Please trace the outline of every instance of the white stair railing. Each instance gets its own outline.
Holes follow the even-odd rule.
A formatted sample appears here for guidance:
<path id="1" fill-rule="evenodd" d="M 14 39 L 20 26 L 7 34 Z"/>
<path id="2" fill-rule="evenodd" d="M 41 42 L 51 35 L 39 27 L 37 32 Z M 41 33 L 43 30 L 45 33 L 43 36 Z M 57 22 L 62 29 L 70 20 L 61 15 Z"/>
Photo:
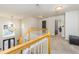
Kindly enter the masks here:
<path id="1" fill-rule="evenodd" d="M 45 40 L 42 40 L 30 46 L 30 48 L 26 49 L 23 50 L 23 54 L 45 54 L 46 53 L 47 55 L 48 51 L 47 47 L 48 49 L 47 44 L 47 40 L 49 39 L 45 38 L 43 39 Z"/>

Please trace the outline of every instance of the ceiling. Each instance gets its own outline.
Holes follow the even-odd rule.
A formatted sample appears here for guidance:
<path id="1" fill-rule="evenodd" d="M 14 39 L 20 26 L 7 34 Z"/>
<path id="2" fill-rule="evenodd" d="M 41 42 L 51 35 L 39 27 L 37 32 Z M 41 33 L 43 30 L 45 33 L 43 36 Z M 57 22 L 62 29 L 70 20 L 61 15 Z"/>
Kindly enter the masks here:
<path id="1" fill-rule="evenodd" d="M 67 11 L 75 10 L 79 10 L 79 4 L 0 4 L 0 15 L 11 16 L 24 17 L 36 17 L 40 16 L 49 17 L 49 16 L 62 14 Z M 63 9 L 59 11 L 58 10 L 57 12 L 55 8 L 59 6 L 63 6 Z"/>

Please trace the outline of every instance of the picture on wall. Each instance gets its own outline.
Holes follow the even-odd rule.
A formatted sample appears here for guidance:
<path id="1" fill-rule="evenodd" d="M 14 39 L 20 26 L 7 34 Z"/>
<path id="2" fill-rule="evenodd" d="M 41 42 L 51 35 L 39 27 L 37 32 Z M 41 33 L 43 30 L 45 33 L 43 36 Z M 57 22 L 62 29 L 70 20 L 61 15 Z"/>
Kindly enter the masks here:
<path id="1" fill-rule="evenodd" d="M 13 35 L 14 35 L 14 31 L 13 28 L 14 30 L 14 25 L 12 24 L 6 24 L 4 25 L 3 26 L 3 32 L 4 36 Z"/>

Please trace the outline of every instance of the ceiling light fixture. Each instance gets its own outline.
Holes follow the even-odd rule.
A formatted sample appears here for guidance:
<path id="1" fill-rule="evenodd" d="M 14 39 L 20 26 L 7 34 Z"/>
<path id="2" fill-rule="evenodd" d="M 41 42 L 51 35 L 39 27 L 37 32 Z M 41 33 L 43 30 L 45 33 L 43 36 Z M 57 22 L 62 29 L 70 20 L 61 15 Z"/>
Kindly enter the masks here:
<path id="1" fill-rule="evenodd" d="M 56 11 L 62 10 L 63 8 L 63 6 L 58 6 L 57 8 L 56 6 Z"/>

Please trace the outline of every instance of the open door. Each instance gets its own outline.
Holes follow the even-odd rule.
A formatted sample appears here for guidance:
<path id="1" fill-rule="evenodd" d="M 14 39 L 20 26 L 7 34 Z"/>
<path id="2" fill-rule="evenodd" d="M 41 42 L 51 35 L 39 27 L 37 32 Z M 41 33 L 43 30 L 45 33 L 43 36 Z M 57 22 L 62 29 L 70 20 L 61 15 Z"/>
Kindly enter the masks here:
<path id="1" fill-rule="evenodd" d="M 42 21 L 42 28 L 46 28 L 46 21 L 44 21 L 46 20 Z"/>
<path id="2" fill-rule="evenodd" d="M 55 35 L 59 34 L 58 33 L 58 20 L 55 20 Z"/>
<path id="3" fill-rule="evenodd" d="M 42 28 L 45 28 L 46 30 L 46 20 L 42 21 Z M 41 32 L 46 33 L 46 31 L 44 30 Z"/>

